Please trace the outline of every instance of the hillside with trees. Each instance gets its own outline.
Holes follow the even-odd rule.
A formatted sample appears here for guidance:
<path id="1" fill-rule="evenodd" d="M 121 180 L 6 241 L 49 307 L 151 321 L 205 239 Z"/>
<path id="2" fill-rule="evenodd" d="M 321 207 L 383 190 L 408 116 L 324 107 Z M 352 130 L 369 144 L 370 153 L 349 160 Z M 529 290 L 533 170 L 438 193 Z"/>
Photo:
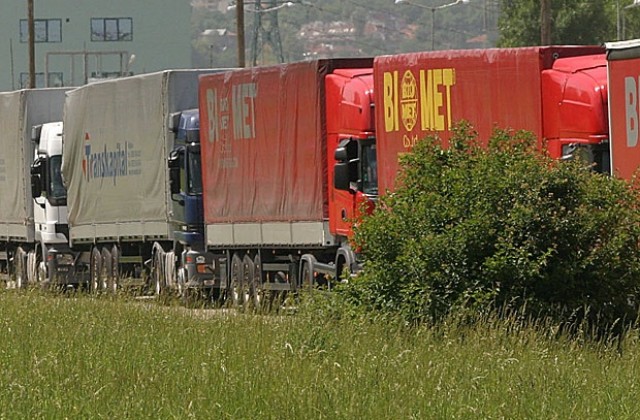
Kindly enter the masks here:
<path id="1" fill-rule="evenodd" d="M 247 64 L 268 64 L 324 57 L 348 57 L 369 56 L 435 49 L 459 49 L 537 45 L 541 44 L 542 4 L 548 2 L 549 44 L 599 44 L 620 39 L 630 39 L 640 36 L 640 7 L 632 0 L 606 0 L 602 1 L 566 0 L 551 2 L 546 0 L 404 0 L 398 3 L 392 0 L 303 0 L 286 2 L 277 0 L 249 0 L 245 3 L 245 30 Z M 236 64 L 236 13 L 234 0 L 191 0 L 193 11 L 192 30 L 194 66 L 232 66 Z"/>

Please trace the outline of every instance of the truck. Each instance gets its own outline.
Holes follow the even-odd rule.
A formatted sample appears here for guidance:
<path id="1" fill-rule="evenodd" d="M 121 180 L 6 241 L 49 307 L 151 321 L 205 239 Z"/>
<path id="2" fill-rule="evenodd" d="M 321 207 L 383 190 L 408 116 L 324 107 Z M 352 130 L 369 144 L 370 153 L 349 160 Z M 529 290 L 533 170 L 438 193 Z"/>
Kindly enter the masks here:
<path id="1" fill-rule="evenodd" d="M 92 290 L 114 290 L 122 276 L 146 277 L 154 294 L 174 289 L 186 296 L 191 291 L 229 298 L 236 304 L 260 304 L 264 295 L 319 284 L 330 288 L 337 282 L 344 282 L 361 268 L 362 261 L 350 241 L 359 212 L 374 208 L 379 192 L 393 191 L 398 171 L 398 158 L 426 135 L 438 135 L 446 145 L 455 121 L 469 120 L 484 142 L 496 127 L 529 130 L 537 137 L 541 151 L 559 159 L 570 159 L 578 153 L 589 156 L 596 170 L 609 171 L 606 55 L 603 47 L 553 46 L 518 48 L 414 53 L 358 59 L 328 59 L 236 70 L 167 71 L 96 83 L 67 92 L 64 108 L 62 173 L 66 188 L 68 242 L 47 248 L 42 264 L 47 278 L 87 286 Z M 32 185 L 44 185 L 40 166 L 33 165 Z M 36 200 L 43 200 L 45 193 L 35 192 Z"/>
<path id="2" fill-rule="evenodd" d="M 156 274 L 160 268 L 172 263 L 176 257 L 163 251 L 174 249 L 175 231 L 184 224 L 184 211 L 179 198 L 171 194 L 168 170 L 166 163 L 177 142 L 174 122 L 180 120 L 181 113 L 197 107 L 198 75 L 213 70 L 169 70 L 94 83 L 68 91 L 64 105 L 62 167 L 68 213 L 68 243 L 47 250 L 47 271 L 49 278 L 74 286 L 86 286 L 91 291 L 116 291 L 123 278 L 138 279 L 159 293 L 162 286 Z M 172 286 L 176 286 L 177 277 L 169 277 Z"/>
<path id="3" fill-rule="evenodd" d="M 596 171 L 609 173 L 607 74 L 605 50 L 601 47 L 567 46 L 534 47 L 414 53 L 377 57 L 374 64 L 379 178 L 381 191 L 394 189 L 398 166 L 398 156 L 409 151 L 416 142 L 428 135 L 438 135 L 446 145 L 451 133 L 452 125 L 462 120 L 470 122 L 478 134 L 479 140 L 487 142 L 495 128 L 526 130 L 536 135 L 539 150 L 556 159 L 570 159 L 579 153 L 591 160 Z"/>
<path id="4" fill-rule="evenodd" d="M 636 178 L 640 164 L 640 148 L 638 144 L 640 115 L 640 39 L 626 41 L 606 43 L 607 53 L 609 88 L 608 92 L 610 111 L 611 165 L 613 175 L 630 181 Z"/>
<path id="5" fill-rule="evenodd" d="M 346 281 L 363 263 L 349 241 L 360 210 L 374 207 L 379 191 L 393 191 L 398 171 L 398 157 L 427 135 L 438 135 L 446 145 L 455 121 L 468 120 L 485 142 L 497 127 L 531 131 L 537 138 L 540 150 L 558 159 L 570 159 L 578 152 L 589 157 L 595 170 L 606 172 L 609 166 L 606 59 L 603 47 L 553 46 L 521 48 L 413 53 L 358 60 L 332 59 L 240 70 L 200 77 L 199 102 L 201 140 L 204 248 L 191 250 L 196 269 L 185 271 L 186 283 L 197 285 L 199 273 L 207 275 L 206 283 L 237 304 L 258 304 L 267 291 L 294 291 L 307 285 L 322 284 L 332 287 L 333 281 Z"/>
<path id="6" fill-rule="evenodd" d="M 236 304 L 259 304 L 265 292 L 295 291 L 301 285 L 330 278 L 340 278 L 345 267 L 351 269 L 356 262 L 355 254 L 349 244 L 350 220 L 356 210 L 350 194 L 331 188 L 332 173 L 327 172 L 335 161 L 334 152 L 346 138 L 358 138 L 363 153 L 375 160 L 373 101 L 372 59 L 332 59 L 237 70 L 201 76 L 199 84 L 199 111 L 200 141 L 197 158 L 201 159 L 202 177 L 200 187 L 203 204 L 200 221 L 185 229 L 181 235 L 201 235 L 197 246 L 185 242 L 186 258 L 177 260 L 177 266 L 163 271 L 161 284 L 169 284 L 172 276 L 183 278 L 187 290 L 204 290 L 213 296 L 228 297 Z M 169 158 L 168 163 L 175 197 L 188 197 L 190 189 L 189 151 L 183 149 L 181 158 Z M 374 194 L 375 179 L 371 179 L 358 199 L 365 202 Z M 188 201 L 181 198 L 180 203 L 188 214 Z"/>
<path id="7" fill-rule="evenodd" d="M 33 186 L 31 182 L 30 169 L 39 150 L 50 147 L 59 150 L 61 145 L 61 129 L 54 123 L 62 119 L 66 88 L 51 88 L 49 89 L 27 89 L 0 93 L 0 148 L 2 152 L 0 158 L 0 272 L 11 273 L 14 280 L 10 283 L 19 288 L 38 283 L 44 286 L 43 265 L 47 248 L 61 242 L 67 241 L 64 225 L 50 224 L 43 216 L 45 209 L 65 215 L 64 202 L 59 200 L 57 194 L 60 183 L 59 172 L 59 159 L 47 167 L 47 173 L 43 172 L 43 190 L 45 194 L 34 201 L 32 191 L 39 188 Z M 45 126 L 44 130 L 37 127 Z"/>

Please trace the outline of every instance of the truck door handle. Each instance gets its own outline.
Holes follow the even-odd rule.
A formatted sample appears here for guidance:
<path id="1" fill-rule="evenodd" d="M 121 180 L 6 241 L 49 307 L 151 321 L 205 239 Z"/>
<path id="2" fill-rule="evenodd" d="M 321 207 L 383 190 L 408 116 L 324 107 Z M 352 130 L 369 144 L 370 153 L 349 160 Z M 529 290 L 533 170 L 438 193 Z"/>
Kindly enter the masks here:
<path id="1" fill-rule="evenodd" d="M 343 221 L 347 219 L 347 213 L 346 209 L 342 209 L 341 212 L 341 216 Z"/>

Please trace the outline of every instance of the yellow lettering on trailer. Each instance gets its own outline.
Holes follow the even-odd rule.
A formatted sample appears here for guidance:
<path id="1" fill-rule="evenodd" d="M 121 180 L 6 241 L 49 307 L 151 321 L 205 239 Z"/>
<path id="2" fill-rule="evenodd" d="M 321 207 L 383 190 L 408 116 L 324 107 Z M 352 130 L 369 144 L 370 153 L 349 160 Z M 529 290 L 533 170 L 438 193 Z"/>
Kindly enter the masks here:
<path id="1" fill-rule="evenodd" d="M 421 129 L 424 131 L 445 131 L 451 128 L 451 87 L 455 84 L 454 69 L 449 68 L 441 69 L 420 70 L 420 87 Z"/>
<path id="2" fill-rule="evenodd" d="M 398 91 L 397 72 L 385 72 L 383 75 L 383 94 L 384 124 L 386 132 L 398 131 L 399 127 L 398 109 L 398 105 L 396 101 Z"/>
<path id="3" fill-rule="evenodd" d="M 456 84 L 454 68 L 441 68 L 439 69 L 420 69 L 417 77 L 410 69 L 403 72 L 400 80 L 397 71 L 383 73 L 383 92 L 384 128 L 385 132 L 400 131 L 402 123 L 402 129 L 408 133 L 403 136 L 403 147 L 410 148 L 415 144 L 416 134 L 407 135 L 417 127 L 422 131 L 432 132 L 450 130 L 452 123 L 452 110 L 451 97 L 452 87 Z"/>

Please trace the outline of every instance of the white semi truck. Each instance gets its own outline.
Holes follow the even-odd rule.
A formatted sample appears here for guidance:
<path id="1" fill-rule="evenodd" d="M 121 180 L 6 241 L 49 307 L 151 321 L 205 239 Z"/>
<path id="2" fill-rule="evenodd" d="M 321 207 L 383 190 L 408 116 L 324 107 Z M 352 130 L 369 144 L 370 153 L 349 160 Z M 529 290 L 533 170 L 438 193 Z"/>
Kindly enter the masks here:
<path id="1" fill-rule="evenodd" d="M 48 248 L 58 243 L 67 243 L 66 214 L 66 203 L 58 197 L 62 186 L 60 177 L 61 125 L 66 88 L 52 88 L 48 89 L 29 89 L 0 93 L 0 271 L 12 274 L 11 285 L 21 288 L 30 283 L 43 282 L 46 278 L 44 261 Z M 53 158 L 47 163 L 40 161 L 37 168 L 41 176 L 35 189 L 42 189 L 34 194 L 30 170 L 37 153 L 45 153 Z M 58 215 L 48 223 L 45 213 Z"/>

